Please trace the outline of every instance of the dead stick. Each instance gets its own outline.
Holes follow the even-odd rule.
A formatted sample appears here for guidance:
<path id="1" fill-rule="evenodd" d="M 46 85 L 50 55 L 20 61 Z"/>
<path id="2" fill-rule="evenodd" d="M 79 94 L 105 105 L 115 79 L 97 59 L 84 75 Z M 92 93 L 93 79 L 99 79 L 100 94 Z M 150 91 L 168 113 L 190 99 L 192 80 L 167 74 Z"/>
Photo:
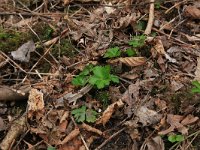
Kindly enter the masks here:
<path id="1" fill-rule="evenodd" d="M 153 27 L 154 15 L 154 4 L 155 0 L 150 0 L 150 4 L 149 15 L 148 23 L 146 28 L 144 34 L 149 35 L 151 33 L 152 25 Z"/>

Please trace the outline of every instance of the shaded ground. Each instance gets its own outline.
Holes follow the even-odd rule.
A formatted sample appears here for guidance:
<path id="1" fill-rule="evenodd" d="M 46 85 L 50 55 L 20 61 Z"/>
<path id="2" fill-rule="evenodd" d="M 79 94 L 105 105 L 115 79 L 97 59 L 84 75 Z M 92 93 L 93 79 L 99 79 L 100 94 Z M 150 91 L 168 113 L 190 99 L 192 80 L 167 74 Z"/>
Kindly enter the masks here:
<path id="1" fill-rule="evenodd" d="M 125 150 L 192 149 L 199 150 L 200 138 L 200 100 L 199 96 L 200 90 L 200 69 L 199 56 L 200 50 L 199 46 L 200 40 L 200 1 L 192 0 L 181 1 L 147 0 L 143 1 L 135 0 L 107 1 L 89 0 L 67 1 L 69 0 L 57 1 L 40 0 L 34 1 L 16 1 L 2 0 L 0 8 L 0 113 L 0 146 L 1 150 L 12 149 L 40 149 L 57 150 L 100 149 L 105 150 L 114 149 Z"/>

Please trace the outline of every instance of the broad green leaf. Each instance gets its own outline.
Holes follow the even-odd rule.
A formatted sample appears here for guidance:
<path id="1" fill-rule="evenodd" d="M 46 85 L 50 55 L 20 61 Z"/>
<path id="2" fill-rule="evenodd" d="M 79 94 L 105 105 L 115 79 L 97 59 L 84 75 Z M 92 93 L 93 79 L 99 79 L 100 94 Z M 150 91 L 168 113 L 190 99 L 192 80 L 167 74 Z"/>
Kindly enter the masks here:
<path id="1" fill-rule="evenodd" d="M 88 77 L 87 76 L 79 75 L 77 76 L 76 77 L 72 79 L 72 84 L 76 86 L 83 86 L 87 83 Z"/>
<path id="2" fill-rule="evenodd" d="M 144 46 L 146 38 L 146 36 L 144 35 L 140 35 L 142 36 L 137 36 L 133 37 L 133 38 L 130 42 L 129 40 L 129 45 L 135 48 L 138 48 Z"/>
<path id="3" fill-rule="evenodd" d="M 91 64 L 90 64 L 86 66 L 80 74 L 81 75 L 85 75 L 83 76 L 89 75 L 89 74 L 92 70 L 94 66 Z"/>
<path id="4" fill-rule="evenodd" d="M 200 83 L 197 81 L 192 81 L 192 85 L 196 86 L 193 88 L 192 88 L 191 92 L 194 93 L 200 93 Z"/>
<path id="5" fill-rule="evenodd" d="M 168 137 L 168 141 L 170 141 L 172 143 L 176 142 L 176 135 L 169 135 Z"/>
<path id="6" fill-rule="evenodd" d="M 97 66 L 93 68 L 93 70 L 94 76 L 98 77 L 102 79 L 106 79 L 110 77 L 110 66 L 108 65 L 106 66 Z"/>
<path id="7" fill-rule="evenodd" d="M 91 109 L 87 109 L 86 114 L 86 121 L 90 123 L 94 123 L 96 121 L 96 117 L 98 113 L 95 111 Z"/>
<path id="8" fill-rule="evenodd" d="M 129 48 L 130 49 L 127 49 L 125 53 L 130 57 L 132 56 L 136 56 L 137 55 L 136 51 Z"/>
<path id="9" fill-rule="evenodd" d="M 176 135 L 176 141 L 179 142 L 184 141 L 184 136 L 182 135 Z"/>
<path id="10" fill-rule="evenodd" d="M 75 109 L 71 112 L 72 116 L 73 114 L 75 119 L 77 122 L 84 122 L 86 118 L 86 106 L 81 106 L 83 107 Z"/>
<path id="11" fill-rule="evenodd" d="M 117 57 L 121 55 L 121 51 L 120 51 L 119 47 L 113 47 L 115 48 L 111 48 L 107 50 L 104 56 L 104 58 L 112 58 Z"/>
<path id="12" fill-rule="evenodd" d="M 111 75 L 111 78 L 112 82 L 117 83 L 119 83 L 119 78 L 117 76 L 113 75 Z"/>

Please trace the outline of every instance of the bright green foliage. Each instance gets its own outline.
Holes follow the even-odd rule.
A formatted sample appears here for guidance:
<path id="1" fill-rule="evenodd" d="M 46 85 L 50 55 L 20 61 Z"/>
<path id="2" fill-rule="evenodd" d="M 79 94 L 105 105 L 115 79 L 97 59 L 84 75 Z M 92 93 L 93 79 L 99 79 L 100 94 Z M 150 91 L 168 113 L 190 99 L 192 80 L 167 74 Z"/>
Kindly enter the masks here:
<path id="1" fill-rule="evenodd" d="M 159 2 L 155 2 L 155 9 L 159 9 L 161 5 L 161 3 Z"/>
<path id="2" fill-rule="evenodd" d="M 173 142 L 171 143 L 178 142 L 184 141 L 184 136 L 182 135 L 178 135 L 174 134 L 176 135 L 169 135 L 168 137 L 168 141 Z"/>
<path id="3" fill-rule="evenodd" d="M 75 109 L 71 112 L 77 122 L 82 122 L 86 121 L 92 123 L 96 121 L 96 117 L 98 113 L 95 111 L 91 109 L 86 109 L 86 106 L 83 106 L 80 108 Z"/>
<path id="4" fill-rule="evenodd" d="M 106 52 L 104 56 L 104 58 L 112 58 L 117 57 L 121 55 L 121 51 L 120 51 L 119 47 L 115 47 L 113 48 L 109 48 Z"/>
<path id="5" fill-rule="evenodd" d="M 134 56 L 138 55 L 137 54 L 135 50 L 129 48 L 129 50 L 128 48 L 125 52 L 129 57 Z"/>
<path id="6" fill-rule="evenodd" d="M 144 46 L 146 38 L 146 36 L 145 35 L 141 35 L 139 36 L 134 36 L 130 42 L 129 40 L 129 45 L 135 48 L 138 48 Z"/>
<path id="7" fill-rule="evenodd" d="M 56 148 L 51 146 L 48 146 L 47 150 L 56 150 Z"/>
<path id="8" fill-rule="evenodd" d="M 88 77 L 83 75 L 80 75 L 76 76 L 76 77 L 72 79 L 72 84 L 76 86 L 83 86 L 87 83 Z"/>
<path id="9" fill-rule="evenodd" d="M 196 87 L 192 88 L 191 92 L 194 93 L 200 93 L 200 83 L 197 81 L 193 81 L 192 84 L 193 85 Z"/>
<path id="10" fill-rule="evenodd" d="M 88 65 L 81 73 L 74 78 L 72 80 L 72 84 L 76 86 L 83 86 L 87 83 L 89 82 L 92 86 L 93 85 L 97 86 L 98 89 L 101 89 L 109 85 L 111 81 L 115 83 L 119 83 L 119 78 L 117 76 L 110 74 L 110 67 L 109 65 L 105 66 L 99 66 L 93 67 L 92 65 Z"/>
<path id="11" fill-rule="evenodd" d="M 118 77 L 110 74 L 110 66 L 106 65 L 108 66 L 97 66 L 93 68 L 93 72 L 94 76 L 93 74 L 89 79 L 89 83 L 93 85 L 96 85 L 98 89 L 101 89 L 109 85 L 111 81 L 116 82 L 114 83 L 119 83 L 119 81 Z"/>

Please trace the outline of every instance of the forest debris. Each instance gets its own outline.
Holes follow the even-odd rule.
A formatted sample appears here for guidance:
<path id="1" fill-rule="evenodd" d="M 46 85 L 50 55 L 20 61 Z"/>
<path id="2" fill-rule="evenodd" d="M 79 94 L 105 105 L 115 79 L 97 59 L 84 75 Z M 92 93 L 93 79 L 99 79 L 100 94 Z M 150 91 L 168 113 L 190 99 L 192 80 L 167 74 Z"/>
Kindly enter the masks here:
<path id="1" fill-rule="evenodd" d="M 103 132 L 91 126 L 84 123 L 81 125 L 82 128 L 90 132 L 93 132 L 98 134 L 101 135 L 103 134 Z"/>
<path id="2" fill-rule="evenodd" d="M 13 58 L 13 59 L 18 60 L 22 62 L 29 62 L 30 58 L 30 53 L 34 51 L 35 51 L 36 47 L 35 48 L 35 43 L 31 40 L 29 41 L 26 43 L 25 43 L 21 46 L 15 51 L 12 51 L 11 54 Z"/>
<path id="3" fill-rule="evenodd" d="M 140 106 L 142 107 L 138 108 L 135 114 L 138 118 L 139 116 L 139 123 L 140 121 L 143 125 L 143 126 L 155 124 L 155 123 L 159 122 L 159 121 L 162 117 L 162 115 L 157 113 L 156 111 L 148 109 L 146 106 Z"/>
<path id="4" fill-rule="evenodd" d="M 119 58 L 119 61 L 127 65 L 132 67 L 137 66 L 143 65 L 146 61 L 147 60 L 143 57 L 126 57 L 122 58 Z"/>
<path id="5" fill-rule="evenodd" d="M 148 139 L 146 143 L 146 144 L 148 148 L 148 150 L 165 150 L 165 148 L 163 140 L 160 136 L 156 136 L 156 137 Z"/>
<path id="6" fill-rule="evenodd" d="M 116 102 L 115 102 L 107 107 L 107 108 L 103 113 L 103 114 L 96 122 L 96 124 L 101 124 L 105 125 L 110 119 L 115 110 L 116 107 L 119 108 L 123 106 L 124 104 L 121 99 L 119 100 Z"/>
<path id="7" fill-rule="evenodd" d="M 200 19 L 200 9 L 199 9 L 195 6 L 187 6 L 185 9 L 184 14 L 185 12 L 185 15 L 194 19 Z"/>
<path id="8" fill-rule="evenodd" d="M 200 118 L 196 117 L 192 116 L 194 115 L 189 115 L 184 118 L 183 116 L 178 115 L 168 114 L 167 116 L 167 120 L 166 120 L 169 125 L 170 123 L 170 127 L 167 129 L 158 133 L 158 134 L 163 135 L 165 135 L 175 130 L 176 129 L 181 133 L 184 135 L 187 135 L 188 133 L 188 129 L 184 126 L 191 124 L 195 122 Z"/>
<path id="9" fill-rule="evenodd" d="M 24 100 L 28 98 L 28 93 L 30 90 L 31 89 L 30 86 L 23 86 L 18 89 L 20 90 L 15 90 L 10 88 L 6 86 L 0 86 L 0 101 L 13 101 Z"/>
<path id="10" fill-rule="evenodd" d="M 0 131 L 4 130 L 5 129 L 5 125 L 3 120 L 0 116 Z"/>
<path id="11" fill-rule="evenodd" d="M 189 41 L 195 42 L 193 41 L 199 42 L 200 40 L 200 34 L 195 34 L 197 35 L 190 36 L 186 34 L 185 35 Z"/>
<path id="12" fill-rule="evenodd" d="M 195 79 L 193 80 L 196 80 L 200 82 L 200 55 L 197 59 L 197 65 L 195 73 Z"/>
<path id="13" fill-rule="evenodd" d="M 8 131 L 7 135 L 5 136 L 3 140 L 0 144 L 0 148 L 1 150 L 5 150 L 12 149 L 11 144 L 12 146 L 12 144 L 20 134 L 22 134 L 27 129 L 26 126 L 26 116 L 25 114 L 23 115 L 18 119 L 14 121 L 12 125 Z"/>
<path id="14" fill-rule="evenodd" d="M 80 133 L 80 132 L 79 128 L 76 128 L 68 134 L 60 143 L 62 145 L 73 139 L 79 135 Z"/>
<path id="15" fill-rule="evenodd" d="M 39 91 L 36 89 L 31 89 L 28 101 L 28 118 L 32 117 L 34 112 L 35 114 L 36 112 L 36 114 L 41 112 L 44 108 L 44 106 L 43 93 Z"/>

